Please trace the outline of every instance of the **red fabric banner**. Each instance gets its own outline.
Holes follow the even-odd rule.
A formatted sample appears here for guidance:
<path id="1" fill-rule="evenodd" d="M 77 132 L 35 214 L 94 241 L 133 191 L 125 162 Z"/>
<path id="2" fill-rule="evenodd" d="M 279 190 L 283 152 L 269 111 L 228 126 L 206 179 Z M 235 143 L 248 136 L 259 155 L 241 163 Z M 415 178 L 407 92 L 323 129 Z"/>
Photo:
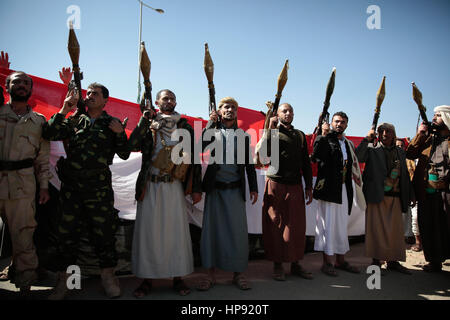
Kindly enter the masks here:
<path id="1" fill-rule="evenodd" d="M 60 110 L 67 92 L 67 88 L 64 84 L 31 75 L 30 76 L 33 80 L 33 92 L 28 104 L 33 108 L 33 110 L 42 114 L 48 119 Z M 122 120 L 128 116 L 127 135 L 136 127 L 141 115 L 140 109 L 138 104 L 110 97 L 105 109 L 109 114 Z M 264 113 L 243 107 L 240 107 L 238 113 L 238 126 L 247 132 L 253 132 L 251 146 L 255 147 L 257 141 L 261 136 L 261 130 L 263 129 L 265 117 Z M 190 116 L 183 115 L 188 121 L 191 126 L 195 128 L 194 121 L 200 121 L 202 129 L 206 126 L 207 120 Z M 0 84 L 5 88 L 6 77 L 14 70 L 0 68 Z M 311 134 L 306 136 L 308 145 L 309 152 L 311 153 L 315 136 Z M 347 136 L 357 147 L 363 138 L 359 137 Z M 5 103 L 9 98 L 5 89 L 4 91 Z M 196 131 L 196 139 L 200 138 L 202 132 Z M 316 175 L 317 167 L 313 165 L 314 176 Z M 87 90 L 82 90 L 84 98 Z"/>

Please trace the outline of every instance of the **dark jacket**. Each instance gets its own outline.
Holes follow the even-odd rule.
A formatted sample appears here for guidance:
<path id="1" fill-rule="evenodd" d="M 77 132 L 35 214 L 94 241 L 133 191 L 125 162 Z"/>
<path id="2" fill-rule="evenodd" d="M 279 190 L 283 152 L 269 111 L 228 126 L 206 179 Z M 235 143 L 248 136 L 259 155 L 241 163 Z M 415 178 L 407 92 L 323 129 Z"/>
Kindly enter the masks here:
<path id="1" fill-rule="evenodd" d="M 312 170 L 307 145 L 306 135 L 301 131 L 293 127 L 288 129 L 280 125 L 279 128 L 279 150 L 278 154 L 279 160 L 279 167 L 277 172 L 272 174 L 267 174 L 267 177 L 276 182 L 286 184 L 302 184 L 302 175 L 305 181 L 305 189 L 312 189 Z M 268 155 L 271 156 L 271 135 L 270 135 L 267 143 Z"/>
<path id="2" fill-rule="evenodd" d="M 150 121 L 143 117 L 142 117 L 130 136 L 128 143 L 129 151 L 142 151 L 142 161 L 141 168 L 136 183 L 136 190 L 135 199 L 139 200 L 145 192 L 146 185 L 150 172 L 152 160 L 151 161 L 154 145 L 153 138 L 153 134 L 150 128 Z M 194 193 L 196 192 L 201 193 L 201 164 L 193 164 L 194 156 L 192 151 L 191 153 L 191 162 L 192 164 L 189 170 L 193 170 L 192 191 Z M 185 118 L 181 118 L 177 124 L 177 128 L 182 128 L 188 130 L 191 135 L 191 151 L 195 150 L 194 147 L 195 140 L 194 139 L 194 131 Z M 186 184 L 188 179 L 186 179 L 183 186 L 186 190 Z"/>
<path id="3" fill-rule="evenodd" d="M 427 186 L 428 172 L 427 174 L 428 165 L 430 161 L 433 141 L 433 136 L 431 135 L 427 136 L 423 134 L 418 133 L 413 139 L 410 143 L 407 148 L 406 153 L 407 158 L 413 160 L 418 158 L 418 162 L 414 174 L 412 182 L 413 183 L 416 199 L 416 200 L 420 201 L 424 201 L 426 197 L 426 193 L 425 190 Z M 448 186 L 450 178 L 449 180 L 448 176 L 446 180 Z M 448 144 L 450 148 L 450 139 Z"/>
<path id="4" fill-rule="evenodd" d="M 313 198 L 319 200 L 342 204 L 343 167 L 343 157 L 339 142 L 336 133 L 332 131 L 325 136 L 318 136 L 314 142 L 313 151 L 311 158 L 318 163 L 318 170 L 317 177 L 313 193 Z M 347 170 L 345 178 L 345 184 L 347 193 L 348 207 L 348 214 L 351 213 L 353 199 L 352 176 L 352 159 L 350 151 L 350 145 L 345 141 L 347 153 Z"/>
<path id="5" fill-rule="evenodd" d="M 365 138 L 364 138 L 356 149 L 356 154 L 360 163 L 365 163 L 365 166 L 363 176 L 363 190 L 365 197 L 367 203 L 379 203 L 383 201 L 385 195 L 384 188 L 384 183 L 385 179 L 388 175 L 388 169 L 386 163 L 386 155 L 380 142 L 375 146 Z M 410 200 L 413 200 L 414 196 L 410 179 L 406 164 L 405 152 L 400 147 L 395 147 L 400 164 L 400 196 L 402 208 L 402 212 L 407 212 Z"/>
<path id="6" fill-rule="evenodd" d="M 245 164 L 238 164 L 240 179 L 240 188 L 242 196 L 245 202 L 246 189 L 245 184 L 245 171 L 247 174 L 247 176 L 250 192 L 258 192 L 256 173 L 252 158 L 250 155 L 250 136 L 245 132 Z M 216 175 L 219 168 L 218 164 L 212 163 L 213 164 L 208 164 L 208 166 L 202 181 L 202 189 L 205 193 L 215 189 Z M 219 129 L 214 129 L 215 123 L 209 120 L 202 134 L 202 150 L 204 151 L 207 146 L 211 144 L 215 141 L 214 137 L 209 141 L 204 141 L 203 137 L 207 129 L 208 130 L 217 130 Z M 211 150 L 211 156 L 214 157 L 215 155 L 215 150 Z M 220 129 L 220 123 L 219 126 Z"/>

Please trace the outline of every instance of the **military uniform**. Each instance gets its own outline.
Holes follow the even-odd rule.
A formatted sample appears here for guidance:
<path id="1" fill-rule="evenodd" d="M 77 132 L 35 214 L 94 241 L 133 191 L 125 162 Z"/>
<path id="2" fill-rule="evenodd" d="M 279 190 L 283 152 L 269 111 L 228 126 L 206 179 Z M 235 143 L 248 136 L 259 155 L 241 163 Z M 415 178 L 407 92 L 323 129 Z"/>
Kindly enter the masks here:
<path id="1" fill-rule="evenodd" d="M 127 151 L 127 138 L 125 132 L 115 134 L 108 126 L 113 118 L 104 111 L 98 119 L 92 119 L 86 114 L 67 118 L 62 114 L 55 114 L 48 122 L 44 129 L 43 136 L 50 140 L 68 140 L 66 159 L 61 158 L 57 165 L 58 174 L 62 183 L 60 193 L 60 198 L 62 213 L 57 232 L 59 240 L 58 249 L 61 258 L 56 267 L 60 271 L 64 270 L 68 265 L 75 264 L 77 248 L 84 220 L 89 229 L 89 235 L 99 258 L 100 268 L 108 268 L 116 266 L 117 260 L 114 236 L 118 226 L 118 212 L 114 207 L 114 198 L 111 179 L 111 172 L 109 168 L 116 152 L 122 159 L 127 159 L 129 155 Z"/>
<path id="2" fill-rule="evenodd" d="M 49 172 L 49 154 L 50 146 L 48 141 L 41 138 L 42 128 L 46 121 L 44 116 L 31 110 L 21 117 L 17 116 L 8 103 L 0 107 L 0 215 L 7 223 L 10 231 L 13 251 L 13 263 L 17 272 L 16 281 L 16 287 L 28 286 L 38 265 L 38 260 L 33 242 L 33 234 L 37 225 L 35 218 L 35 207 L 36 179 L 42 189 L 48 188 L 48 182 L 51 176 Z"/>

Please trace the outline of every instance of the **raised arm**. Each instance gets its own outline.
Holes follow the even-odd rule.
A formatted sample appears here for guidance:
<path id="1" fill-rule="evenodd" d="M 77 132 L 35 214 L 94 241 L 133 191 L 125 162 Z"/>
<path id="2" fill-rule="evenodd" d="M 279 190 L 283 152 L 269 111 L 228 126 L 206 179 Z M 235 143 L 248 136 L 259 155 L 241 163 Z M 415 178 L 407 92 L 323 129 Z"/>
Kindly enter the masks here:
<path id="1" fill-rule="evenodd" d="M 426 149 L 431 143 L 431 136 L 428 136 L 428 128 L 425 124 L 421 124 L 416 135 L 413 139 L 408 145 L 407 149 L 406 150 L 406 157 L 409 159 L 413 160 L 418 158 L 425 148 Z"/>
<path id="2" fill-rule="evenodd" d="M 311 189 L 312 191 L 312 178 L 313 180 L 312 174 L 312 170 L 311 163 L 308 151 L 307 140 L 306 142 L 306 137 L 302 132 L 301 134 L 303 135 L 302 156 L 302 171 L 303 177 L 305 181 L 305 189 Z"/>
<path id="3" fill-rule="evenodd" d="M 325 161 L 328 155 L 328 144 L 327 140 L 325 136 L 321 136 L 319 135 L 314 142 L 313 149 L 311 156 L 312 161 Z"/>
<path id="4" fill-rule="evenodd" d="M 150 126 L 151 122 L 146 117 L 142 116 L 138 124 L 131 134 L 128 140 L 128 150 L 131 151 L 139 151 L 143 150 L 144 140 L 147 136 L 148 139 L 148 134 L 150 130 Z"/>
<path id="5" fill-rule="evenodd" d="M 375 130 L 371 129 L 368 133 L 367 135 L 361 142 L 355 150 L 355 153 L 360 163 L 364 163 L 367 161 L 368 157 L 369 147 L 373 146 L 373 142 L 375 138 Z"/>
<path id="6" fill-rule="evenodd" d="M 115 135 L 114 136 L 114 151 L 120 158 L 124 160 L 128 159 L 130 152 L 128 148 L 127 141 L 127 137 L 125 131 L 125 127 L 118 119 L 114 118 L 113 118 L 110 123 L 109 125 L 109 129 L 113 131 Z"/>
<path id="7" fill-rule="evenodd" d="M 73 130 L 71 123 L 68 119 L 65 119 L 66 115 L 72 110 L 76 108 L 78 100 L 78 94 L 76 94 L 76 90 L 71 90 L 67 94 L 62 107 L 59 112 L 51 117 L 48 122 L 44 125 L 42 134 L 43 138 L 52 141 L 56 141 L 63 140 L 69 138 Z"/>

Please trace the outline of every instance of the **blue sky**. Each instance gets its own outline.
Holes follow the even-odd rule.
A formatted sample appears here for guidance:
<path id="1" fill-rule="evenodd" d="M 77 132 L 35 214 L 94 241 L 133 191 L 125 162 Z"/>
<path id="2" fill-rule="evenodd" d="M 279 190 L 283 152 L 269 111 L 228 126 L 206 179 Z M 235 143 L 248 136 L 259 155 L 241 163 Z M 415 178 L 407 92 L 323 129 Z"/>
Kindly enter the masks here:
<path id="1" fill-rule="evenodd" d="M 414 136 L 418 114 L 416 105 L 412 98 L 411 82 L 415 81 L 422 92 L 429 119 L 435 106 L 450 103 L 450 0 L 392 0 L 388 1 L 344 0 L 208 0 L 152 0 L 144 2 L 155 8 L 162 8 L 166 13 L 160 14 L 144 7 L 143 16 L 143 36 L 152 63 L 151 78 L 153 85 L 153 97 L 159 89 L 170 88 L 177 94 L 179 112 L 204 118 L 208 117 L 208 89 L 203 69 L 204 43 L 208 41 L 215 68 L 216 100 L 226 96 L 234 96 L 241 106 L 266 111 L 265 102 L 273 99 L 276 92 L 276 80 L 286 59 L 290 61 L 289 78 L 283 93 L 282 102 L 292 103 L 295 111 L 294 125 L 308 134 L 312 132 L 322 108 L 326 85 L 333 67 L 337 68 L 335 91 L 331 99 L 330 113 L 343 110 L 350 118 L 347 134 L 361 136 L 366 134 L 372 122 L 376 93 L 384 74 L 386 78 L 386 94 L 379 122 L 390 122 L 396 126 L 398 137 Z M 95 81 L 105 84 L 113 97 L 135 102 L 137 95 L 139 20 L 139 4 L 137 0 L 54 0 L 0 0 L 0 50 L 9 52 L 11 68 L 59 82 L 58 70 L 71 65 L 67 49 L 67 8 L 73 4 L 80 8 L 81 27 L 76 33 L 81 46 L 80 65 L 84 75 L 83 86 Z M 370 5 L 377 5 L 380 9 L 381 29 L 368 30 L 366 21 L 373 14 L 365 12 Z"/>

